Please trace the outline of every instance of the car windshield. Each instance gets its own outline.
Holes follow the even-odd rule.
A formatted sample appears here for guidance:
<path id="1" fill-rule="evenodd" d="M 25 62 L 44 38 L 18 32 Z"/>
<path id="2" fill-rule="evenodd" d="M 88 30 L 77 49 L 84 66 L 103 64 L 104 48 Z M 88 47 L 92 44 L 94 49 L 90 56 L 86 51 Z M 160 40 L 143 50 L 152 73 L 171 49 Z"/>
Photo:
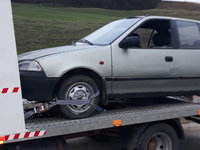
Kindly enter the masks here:
<path id="1" fill-rule="evenodd" d="M 110 44 L 114 41 L 121 35 L 135 24 L 142 18 L 137 17 L 139 18 L 124 19 L 118 20 L 110 23 L 106 25 L 92 33 L 81 40 L 78 42 L 87 43 L 91 45 L 106 45 Z"/>

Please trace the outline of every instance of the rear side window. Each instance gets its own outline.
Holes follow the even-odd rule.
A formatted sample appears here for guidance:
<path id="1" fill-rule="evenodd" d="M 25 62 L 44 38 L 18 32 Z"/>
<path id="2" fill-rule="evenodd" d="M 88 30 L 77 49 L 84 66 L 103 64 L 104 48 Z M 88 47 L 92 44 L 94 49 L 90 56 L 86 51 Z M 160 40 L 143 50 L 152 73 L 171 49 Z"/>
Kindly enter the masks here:
<path id="1" fill-rule="evenodd" d="M 200 48 L 200 32 L 198 24 L 193 22 L 183 21 L 175 21 L 177 22 L 178 32 L 179 34 L 180 48 Z"/>

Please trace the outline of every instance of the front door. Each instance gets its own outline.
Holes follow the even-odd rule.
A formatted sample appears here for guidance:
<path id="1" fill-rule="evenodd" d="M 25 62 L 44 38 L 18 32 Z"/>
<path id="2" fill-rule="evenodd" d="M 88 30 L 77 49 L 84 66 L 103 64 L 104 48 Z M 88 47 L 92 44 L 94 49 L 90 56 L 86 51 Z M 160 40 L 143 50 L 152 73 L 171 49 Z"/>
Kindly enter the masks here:
<path id="1" fill-rule="evenodd" d="M 130 48 L 126 49 L 121 48 L 117 45 L 112 45 L 113 67 L 113 94 L 125 94 L 129 93 L 133 94 L 140 93 L 148 93 L 160 91 L 161 92 L 167 92 L 170 90 L 176 89 L 176 79 L 178 76 L 178 68 L 177 70 L 179 60 L 178 53 L 177 49 L 173 49 L 172 40 L 171 38 L 172 36 L 171 24 L 169 20 L 160 20 L 156 19 L 147 21 L 141 26 L 130 34 L 129 36 L 137 36 L 140 40 L 140 44 Z"/>

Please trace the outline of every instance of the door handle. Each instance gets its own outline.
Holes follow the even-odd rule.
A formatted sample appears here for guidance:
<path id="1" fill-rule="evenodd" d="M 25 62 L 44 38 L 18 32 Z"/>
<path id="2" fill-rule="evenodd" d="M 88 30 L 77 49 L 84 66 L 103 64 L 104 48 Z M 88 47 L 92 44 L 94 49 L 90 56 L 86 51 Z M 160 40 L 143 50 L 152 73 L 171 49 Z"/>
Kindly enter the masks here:
<path id="1" fill-rule="evenodd" d="M 166 56 L 165 58 L 165 62 L 173 62 L 173 57 L 171 56 Z"/>

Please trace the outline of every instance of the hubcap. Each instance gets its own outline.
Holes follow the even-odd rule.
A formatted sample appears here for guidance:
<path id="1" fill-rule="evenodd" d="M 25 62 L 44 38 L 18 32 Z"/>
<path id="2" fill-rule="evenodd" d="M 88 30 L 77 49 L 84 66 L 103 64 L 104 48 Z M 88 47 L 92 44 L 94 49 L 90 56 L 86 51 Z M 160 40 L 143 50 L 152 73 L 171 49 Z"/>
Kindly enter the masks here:
<path id="1" fill-rule="evenodd" d="M 90 98 L 90 95 L 91 97 L 94 93 L 94 91 L 92 87 L 92 86 L 84 82 L 79 82 L 74 84 L 73 84 L 68 90 L 66 94 L 66 99 L 69 100 L 86 100 Z M 90 105 L 88 104 L 83 105 L 85 104 L 81 105 L 68 105 L 68 109 L 69 107 L 71 111 L 75 113 L 81 113 L 87 111 L 90 107 Z"/>
<path id="2" fill-rule="evenodd" d="M 170 138 L 167 134 L 163 133 L 157 133 L 153 135 L 150 139 L 147 145 L 147 146 L 146 150 L 172 150 L 172 142 Z"/>

